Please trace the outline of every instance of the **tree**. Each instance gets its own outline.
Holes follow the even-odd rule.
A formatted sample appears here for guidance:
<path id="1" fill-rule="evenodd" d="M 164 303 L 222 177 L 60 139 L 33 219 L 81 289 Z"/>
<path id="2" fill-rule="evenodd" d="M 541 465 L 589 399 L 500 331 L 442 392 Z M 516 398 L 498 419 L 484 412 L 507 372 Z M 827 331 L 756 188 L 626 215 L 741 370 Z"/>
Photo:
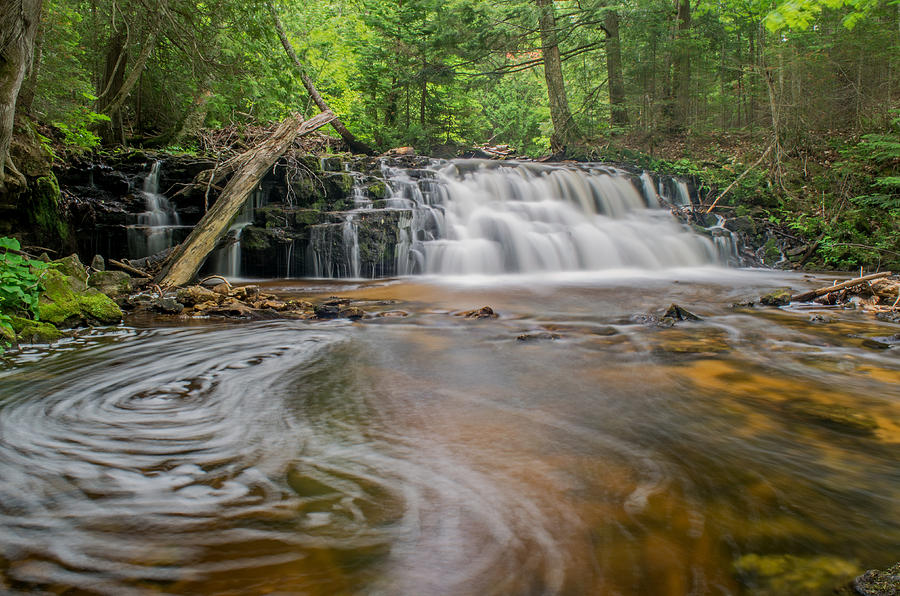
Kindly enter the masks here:
<path id="1" fill-rule="evenodd" d="M 551 117 L 554 129 L 551 139 L 551 147 L 554 152 L 562 152 L 573 145 L 577 135 L 577 130 L 569 109 L 557 35 L 557 28 L 553 0 L 536 0 L 538 8 L 538 13 L 541 41 L 541 49 L 544 67 L 544 73 L 547 86 Z"/>
<path id="2" fill-rule="evenodd" d="M 619 14 L 613 10 L 608 10 L 604 18 L 604 27 L 606 34 L 607 73 L 609 85 L 610 119 L 611 125 L 615 127 L 622 127 L 628 125 L 628 117 L 627 110 L 625 105 L 626 101 L 624 81 L 622 70 L 621 45 L 619 31 Z"/>
<path id="3" fill-rule="evenodd" d="M 24 180 L 9 157 L 9 149 L 13 132 L 17 99 L 26 73 L 32 63 L 35 37 L 38 30 L 42 5 L 42 0 L 0 0 L 0 191 L 5 189 L 5 170 L 8 168 L 15 178 L 24 184 Z"/>

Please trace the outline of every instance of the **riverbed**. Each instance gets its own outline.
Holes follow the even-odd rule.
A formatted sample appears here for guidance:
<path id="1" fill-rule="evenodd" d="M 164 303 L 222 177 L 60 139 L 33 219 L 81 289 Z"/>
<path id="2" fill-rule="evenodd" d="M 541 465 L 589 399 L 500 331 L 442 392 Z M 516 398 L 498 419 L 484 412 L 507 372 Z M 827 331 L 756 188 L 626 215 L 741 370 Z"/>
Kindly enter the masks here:
<path id="1" fill-rule="evenodd" d="M 261 285 L 281 297 L 350 297 L 372 316 L 361 320 L 225 322 L 209 320 L 144 319 L 10 354 L 0 368 L 0 586 L 3 593 L 100 594 L 383 594 L 424 595 L 621 594 L 825 594 L 867 568 L 888 566 L 900 556 L 900 348 L 882 348 L 866 338 L 892 336 L 899 328 L 858 311 L 824 307 L 742 307 L 774 287 L 811 288 L 831 281 L 823 276 L 711 267 L 653 272 L 626 270 L 557 275 L 429 277 L 363 281 L 273 280 Z M 665 327 L 635 314 L 660 312 L 674 302 L 702 318 Z M 468 319 L 459 313 L 489 305 L 497 319 Z"/>

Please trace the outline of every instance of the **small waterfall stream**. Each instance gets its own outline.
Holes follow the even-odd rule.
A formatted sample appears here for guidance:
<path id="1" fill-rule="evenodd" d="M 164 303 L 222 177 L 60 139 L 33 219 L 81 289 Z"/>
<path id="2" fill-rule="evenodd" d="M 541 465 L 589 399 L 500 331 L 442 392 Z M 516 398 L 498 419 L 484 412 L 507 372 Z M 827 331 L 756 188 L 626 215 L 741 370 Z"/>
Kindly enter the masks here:
<path id="1" fill-rule="evenodd" d="M 135 221 L 128 226 L 127 235 L 129 254 L 132 258 L 143 257 L 155 254 L 168 248 L 175 244 L 174 231 L 181 227 L 178 214 L 167 198 L 160 192 L 159 183 L 160 177 L 161 163 L 158 159 L 153 164 L 150 171 L 144 179 L 142 189 L 139 193 L 144 198 L 146 210 L 134 216 Z"/>

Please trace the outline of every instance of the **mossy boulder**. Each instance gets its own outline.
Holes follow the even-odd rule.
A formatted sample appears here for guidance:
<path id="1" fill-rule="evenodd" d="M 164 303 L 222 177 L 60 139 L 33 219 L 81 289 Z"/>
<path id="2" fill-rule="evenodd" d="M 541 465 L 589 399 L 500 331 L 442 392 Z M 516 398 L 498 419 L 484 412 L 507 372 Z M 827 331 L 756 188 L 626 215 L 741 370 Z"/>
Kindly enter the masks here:
<path id="1" fill-rule="evenodd" d="M 16 333 L 16 340 L 21 343 L 50 343 L 56 341 L 62 337 L 62 333 L 54 325 L 41 321 L 35 321 L 19 317 L 12 317 L 12 324 L 13 328 Z"/>
<path id="2" fill-rule="evenodd" d="M 386 195 L 386 187 L 384 181 L 376 181 L 369 185 L 367 189 L 369 195 L 375 199 L 384 199 Z"/>
<path id="3" fill-rule="evenodd" d="M 64 276 L 73 278 L 79 282 L 73 285 L 73 290 L 86 289 L 89 276 L 85 266 L 81 262 L 79 258 L 76 254 L 72 255 L 53 261 L 48 264 L 50 268 L 59 272 Z"/>
<path id="4" fill-rule="evenodd" d="M 792 295 L 790 288 L 781 288 L 771 291 L 760 298 L 760 302 L 765 305 L 774 306 L 784 306 L 790 304 Z"/>
<path id="5" fill-rule="evenodd" d="M 114 298 L 130 293 L 133 288 L 132 279 L 128 274 L 122 271 L 96 271 L 88 278 L 88 286 L 98 290 L 109 297 Z"/>
<path id="6" fill-rule="evenodd" d="M 64 275 L 60 270 L 50 268 L 46 271 L 43 278 L 44 289 L 40 299 L 40 313 L 42 320 L 58 326 L 70 327 L 85 324 L 114 324 L 121 320 L 122 312 L 113 300 L 95 288 L 78 289 L 82 282 L 76 277 Z"/>

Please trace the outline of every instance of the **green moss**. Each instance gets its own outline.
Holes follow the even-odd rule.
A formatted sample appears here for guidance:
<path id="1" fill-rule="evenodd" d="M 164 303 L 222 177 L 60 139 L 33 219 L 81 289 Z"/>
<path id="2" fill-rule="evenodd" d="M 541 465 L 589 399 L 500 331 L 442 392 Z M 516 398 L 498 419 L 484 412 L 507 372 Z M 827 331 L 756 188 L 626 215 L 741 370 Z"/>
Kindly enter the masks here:
<path id="1" fill-rule="evenodd" d="M 130 293 L 132 289 L 132 282 L 131 278 L 127 273 L 120 271 L 95 271 L 90 277 L 88 281 L 88 285 L 113 298 Z"/>
<path id="2" fill-rule="evenodd" d="M 782 306 L 790 304 L 792 296 L 792 291 L 788 288 L 781 288 L 768 293 L 760 298 L 760 302 L 765 305 L 776 306 Z"/>
<path id="3" fill-rule="evenodd" d="M 384 182 L 378 181 L 371 184 L 367 189 L 369 193 L 373 198 L 378 199 L 384 199 L 386 195 L 386 187 Z"/>
<path id="4" fill-rule="evenodd" d="M 17 341 L 24 343 L 48 343 L 56 341 L 62 336 L 61 332 L 53 325 L 46 322 L 36 321 L 31 320 L 20 317 L 12 317 L 12 324 L 15 331 Z"/>
<path id="5" fill-rule="evenodd" d="M 71 240 L 71 232 L 67 223 L 60 215 L 59 202 L 60 192 L 57 180 L 53 172 L 34 180 L 26 207 L 30 224 L 39 242 L 54 245 L 68 245 Z"/>
<path id="6" fill-rule="evenodd" d="M 49 269 L 43 277 L 44 290 L 40 300 L 40 311 L 42 320 L 58 326 L 63 325 L 69 326 L 97 321 L 102 324 L 110 324 L 118 322 L 122 317 L 121 309 L 107 296 L 94 288 L 81 291 L 74 290 L 71 284 L 79 282 L 76 278 L 69 277 L 57 270 Z"/>
<path id="7" fill-rule="evenodd" d="M 774 238 L 769 238 L 766 242 L 763 248 L 764 250 L 764 260 L 766 264 L 773 264 L 779 260 L 780 260 L 782 255 Z"/>
<path id="8" fill-rule="evenodd" d="M 47 265 L 52 269 L 54 269 L 65 276 L 75 278 L 80 284 L 73 285 L 72 290 L 79 291 L 87 287 L 88 278 L 88 274 L 85 266 L 81 263 L 79 258 L 75 253 L 69 256 L 51 262 Z"/>
<path id="9" fill-rule="evenodd" d="M 295 211 L 294 218 L 296 225 L 312 225 L 320 223 L 322 222 L 321 212 L 313 209 L 304 209 Z"/>

